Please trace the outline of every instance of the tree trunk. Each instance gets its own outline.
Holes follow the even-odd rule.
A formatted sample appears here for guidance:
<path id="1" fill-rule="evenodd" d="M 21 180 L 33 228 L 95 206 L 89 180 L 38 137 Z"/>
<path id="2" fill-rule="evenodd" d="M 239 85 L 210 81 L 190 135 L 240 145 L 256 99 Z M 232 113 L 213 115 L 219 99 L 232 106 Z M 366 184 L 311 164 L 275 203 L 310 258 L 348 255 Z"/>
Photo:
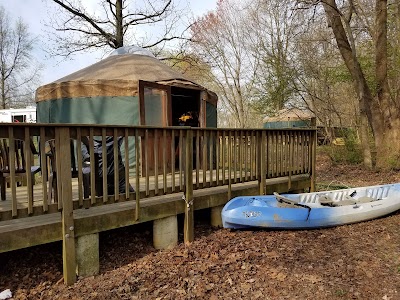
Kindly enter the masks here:
<path id="1" fill-rule="evenodd" d="M 366 114 L 361 114 L 360 117 L 360 137 L 363 156 L 363 162 L 364 166 L 370 169 L 372 169 L 373 165 L 372 157 L 370 148 L 369 139 L 369 132 L 368 127 L 369 129 L 369 123 Z"/>
<path id="2" fill-rule="evenodd" d="M 400 168 L 400 163 L 398 160 L 400 152 L 400 144 L 398 139 L 400 136 L 400 108 L 398 103 L 391 98 L 388 80 L 387 28 L 387 0 L 376 0 L 376 8 L 375 6 L 376 17 L 375 21 L 376 27 L 375 50 L 376 73 L 377 87 L 377 93 L 375 101 L 379 106 L 382 118 L 381 122 L 373 122 L 372 125 L 376 130 L 381 129 L 375 136 L 375 141 L 377 148 L 377 166 L 383 168 L 387 167 L 394 168 Z"/>
<path id="3" fill-rule="evenodd" d="M 361 133 L 364 129 L 364 134 L 361 134 L 363 148 L 364 159 L 364 163 L 367 163 L 366 167 L 371 168 L 372 164 L 369 144 L 367 136 L 364 136 L 365 132 L 364 118 L 366 116 L 370 124 L 380 121 L 380 113 L 375 113 L 377 109 L 364 75 L 356 56 L 355 49 L 352 49 L 345 30 L 342 23 L 341 16 L 337 8 L 335 0 L 326 0 L 323 5 L 328 21 L 328 23 L 332 29 L 334 35 L 340 52 L 347 67 L 353 79 L 358 96 L 361 121 Z M 374 135 L 376 134 L 375 130 L 381 130 L 381 127 L 373 128 Z"/>
<path id="4" fill-rule="evenodd" d="M 123 5 L 122 0 L 117 0 L 116 3 L 116 10 L 115 14 L 116 20 L 116 33 L 115 37 L 116 37 L 115 45 L 115 49 L 119 48 L 124 46 L 123 39 L 124 39 L 123 26 L 123 17 L 122 13 L 123 9 Z"/>
<path id="5" fill-rule="evenodd" d="M 395 120 L 392 119 L 390 123 L 390 130 L 388 130 L 384 138 L 385 138 L 382 151 L 378 152 L 378 156 L 377 165 L 386 168 L 400 170 L 400 145 L 399 141 L 400 137 L 400 118 L 396 118 Z"/>
<path id="6" fill-rule="evenodd" d="M 2 74 L 1 81 L 1 105 L 2 109 L 6 109 L 6 100 L 5 83 L 5 76 L 6 75 Z"/>

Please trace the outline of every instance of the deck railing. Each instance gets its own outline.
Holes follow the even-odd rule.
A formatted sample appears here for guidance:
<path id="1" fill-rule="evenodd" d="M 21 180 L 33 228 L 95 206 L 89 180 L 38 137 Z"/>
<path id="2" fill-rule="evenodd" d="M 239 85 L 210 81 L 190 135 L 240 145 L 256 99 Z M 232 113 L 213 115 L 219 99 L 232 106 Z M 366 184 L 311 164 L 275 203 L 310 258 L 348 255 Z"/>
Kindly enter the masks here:
<path id="1" fill-rule="evenodd" d="M 177 127 L 168 128 L 55 124 L 2 124 L 0 128 L 0 139 L 6 139 L 9 146 L 8 157 L 11 166 L 16 164 L 15 140 L 22 140 L 25 154 L 25 170 L 30 170 L 33 165 L 41 165 L 41 175 L 36 175 L 35 191 L 32 193 L 32 174 L 27 172 L 26 189 L 16 188 L 19 174 L 12 167 L 2 166 L 4 174 L 9 182 L 5 201 L 0 212 L 0 221 L 15 218 L 58 212 L 67 204 L 72 210 L 136 199 L 136 219 L 140 218 L 141 200 L 149 197 L 180 192 L 186 193 L 186 199 L 190 200 L 193 190 L 224 185 L 228 187 L 228 197 L 230 197 L 231 184 L 258 180 L 261 194 L 266 193 L 265 179 L 287 176 L 291 186 L 291 176 L 303 174 L 309 175 L 313 185 L 315 172 L 315 141 L 316 133 L 314 129 L 228 129 Z M 38 157 L 34 158 L 30 147 L 32 140 L 39 153 Z"/>

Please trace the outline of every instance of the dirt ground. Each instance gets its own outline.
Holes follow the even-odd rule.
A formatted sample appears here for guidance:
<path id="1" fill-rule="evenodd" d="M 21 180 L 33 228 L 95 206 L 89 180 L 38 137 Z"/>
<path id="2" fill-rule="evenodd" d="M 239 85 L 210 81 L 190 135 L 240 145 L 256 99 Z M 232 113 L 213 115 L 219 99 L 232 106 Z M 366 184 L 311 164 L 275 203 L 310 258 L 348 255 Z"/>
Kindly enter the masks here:
<path id="1" fill-rule="evenodd" d="M 62 283 L 62 266 L 61 243 L 57 243 L 0 254 L 0 292 L 9 288 L 16 299 L 231 299 L 400 299 L 400 212 L 389 216 L 367 222 L 321 230 L 273 231 L 265 230 L 234 231 L 223 229 L 212 229 L 207 224 L 207 216 L 201 215 L 197 216 L 195 241 L 187 246 L 181 243 L 172 250 L 155 251 L 151 244 L 151 223 L 107 232 L 100 235 L 100 275 L 88 278 L 80 278 L 75 285 L 68 287 Z M 326 157 L 318 156 L 318 183 L 322 186 L 332 185 L 355 186 L 400 182 L 399 172 L 378 172 L 366 171 L 356 166 L 332 165 Z"/>

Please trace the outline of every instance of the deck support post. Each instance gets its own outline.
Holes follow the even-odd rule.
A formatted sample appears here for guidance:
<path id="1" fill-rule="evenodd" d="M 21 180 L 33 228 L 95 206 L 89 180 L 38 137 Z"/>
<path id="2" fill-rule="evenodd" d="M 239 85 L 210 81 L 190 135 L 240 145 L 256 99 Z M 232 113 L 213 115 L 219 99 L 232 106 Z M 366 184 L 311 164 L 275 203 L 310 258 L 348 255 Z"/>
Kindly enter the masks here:
<path id="1" fill-rule="evenodd" d="M 193 242 L 194 238 L 194 216 L 193 193 L 193 159 L 192 161 L 193 153 L 193 133 L 191 129 L 186 131 L 185 150 L 185 186 L 185 192 L 184 196 L 185 204 L 184 234 L 184 243 L 187 244 Z M 203 159 L 207 159 L 205 156 Z M 204 169 L 203 172 L 207 172 Z"/>
<path id="2" fill-rule="evenodd" d="M 214 227 L 222 227 L 222 218 L 221 213 L 224 206 L 217 206 L 215 207 L 211 207 L 211 226 Z"/>
<path id="3" fill-rule="evenodd" d="M 56 128 L 55 135 L 55 145 L 57 156 L 56 160 L 57 168 L 57 179 L 59 183 L 57 191 L 58 194 L 59 204 L 62 204 L 62 226 L 63 248 L 63 270 L 64 284 L 71 285 L 76 282 L 76 264 L 75 241 L 75 233 L 73 213 L 72 184 L 71 171 L 70 133 L 69 128 L 65 127 L 60 128 Z"/>
<path id="4" fill-rule="evenodd" d="M 165 218 L 159 219 L 153 221 L 153 244 L 154 248 L 159 249 L 171 249 L 177 245 L 178 241 L 178 227 L 177 216 L 173 215 Z"/>
<path id="5" fill-rule="evenodd" d="M 75 241 L 76 241 L 76 255 L 77 265 L 76 272 L 78 276 L 85 277 L 96 275 L 99 273 L 99 234 L 95 232 L 94 234 L 90 234 L 77 237 Z"/>

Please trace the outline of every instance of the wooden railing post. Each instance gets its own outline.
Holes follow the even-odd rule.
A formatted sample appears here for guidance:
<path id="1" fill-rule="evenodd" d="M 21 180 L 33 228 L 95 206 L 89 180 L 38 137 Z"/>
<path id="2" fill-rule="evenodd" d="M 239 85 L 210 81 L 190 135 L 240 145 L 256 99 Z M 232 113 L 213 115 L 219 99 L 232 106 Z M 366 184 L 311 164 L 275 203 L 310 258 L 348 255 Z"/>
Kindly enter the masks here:
<path id="1" fill-rule="evenodd" d="M 288 190 L 291 190 L 292 186 L 292 175 L 294 160 L 293 156 L 295 138 L 294 137 L 294 133 L 293 131 L 289 131 L 288 134 L 288 143 L 289 150 L 288 148 L 289 153 L 288 176 Z"/>
<path id="2" fill-rule="evenodd" d="M 137 127 L 134 132 L 135 132 L 135 186 L 136 184 L 135 191 L 136 191 L 135 196 L 136 205 L 135 206 L 135 221 L 138 221 L 140 216 L 140 167 L 139 169 L 140 164 L 141 144 L 139 140 L 139 133 Z"/>
<path id="3" fill-rule="evenodd" d="M 25 127 L 24 147 L 25 163 L 26 177 L 26 181 L 28 197 L 28 213 L 30 216 L 33 212 L 33 187 L 32 187 L 34 180 L 33 181 L 34 175 L 30 172 L 33 159 L 32 151 L 31 148 L 30 144 L 31 140 L 30 134 L 29 127 Z"/>
<path id="4" fill-rule="evenodd" d="M 311 161 L 311 183 L 310 192 L 315 192 L 316 190 L 316 153 L 317 137 L 317 133 L 315 128 L 311 133 L 311 153 L 310 157 Z"/>
<path id="5" fill-rule="evenodd" d="M 264 195 L 265 194 L 266 174 L 266 159 L 265 152 L 266 136 L 266 132 L 264 129 L 259 136 L 258 144 L 259 166 L 259 191 L 260 195 Z"/>
<path id="6" fill-rule="evenodd" d="M 10 167 L 10 184 L 12 200 L 12 217 L 17 217 L 18 215 L 18 209 L 16 193 L 16 179 L 15 168 Z M 15 166 L 15 153 L 16 149 L 15 146 L 14 133 L 14 129 L 11 125 L 8 129 L 9 139 L 9 165 L 11 166 Z"/>
<path id="7" fill-rule="evenodd" d="M 76 265 L 74 225 L 73 212 L 72 189 L 71 162 L 70 137 L 70 128 L 62 127 L 57 129 L 56 127 L 55 136 L 56 143 L 55 144 L 58 162 L 60 167 L 57 169 L 59 181 L 58 187 L 58 198 L 61 203 L 62 201 L 62 225 L 63 247 L 63 269 L 64 283 L 70 285 L 76 282 Z"/>
<path id="8" fill-rule="evenodd" d="M 231 193 L 232 191 L 232 151 L 232 138 L 231 131 L 229 131 L 228 136 L 228 145 L 227 143 L 228 151 L 227 155 L 228 163 L 228 202 L 232 197 Z"/>
<path id="9" fill-rule="evenodd" d="M 185 195 L 184 193 L 185 201 L 185 208 L 184 231 L 184 241 L 186 244 L 192 242 L 194 239 L 194 218 L 193 195 L 193 164 L 192 160 L 193 154 L 192 156 L 193 150 L 193 140 L 192 136 L 193 134 L 192 129 L 186 130 L 185 153 L 185 170 L 184 168 L 185 176 Z"/>

